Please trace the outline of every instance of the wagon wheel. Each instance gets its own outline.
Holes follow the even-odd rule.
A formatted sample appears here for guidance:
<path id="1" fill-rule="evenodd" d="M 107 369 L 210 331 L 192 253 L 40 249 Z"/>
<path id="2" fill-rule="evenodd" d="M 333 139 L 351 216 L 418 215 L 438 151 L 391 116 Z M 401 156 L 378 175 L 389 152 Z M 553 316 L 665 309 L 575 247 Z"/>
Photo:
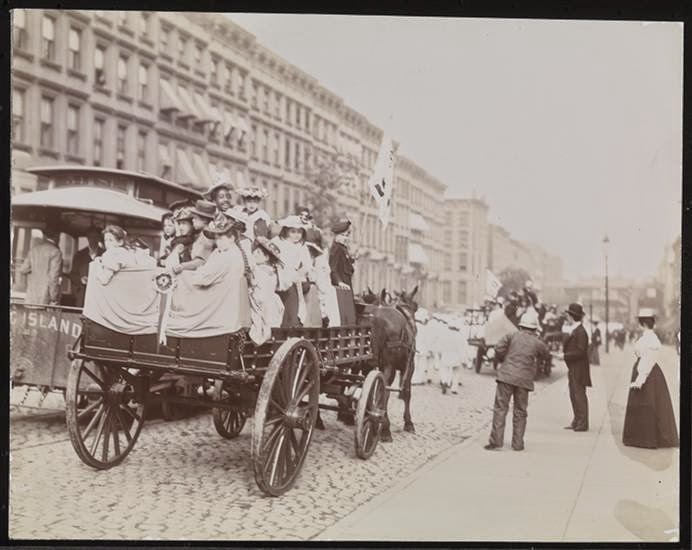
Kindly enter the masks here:
<path id="1" fill-rule="evenodd" d="M 213 423 L 218 434 L 227 439 L 232 439 L 237 437 L 241 432 L 245 424 L 247 416 L 245 412 L 237 410 L 218 408 L 213 408 Z M 231 401 L 232 399 L 228 396 L 224 398 L 223 393 L 223 380 L 216 380 L 214 387 L 214 401 Z"/>
<path id="2" fill-rule="evenodd" d="M 125 369 L 115 366 L 102 366 L 80 360 L 74 360 L 71 365 L 66 388 L 66 422 L 72 444 L 77 454 L 84 463 L 97 469 L 107 469 L 120 463 L 131 451 L 140 433 L 144 421 L 145 401 L 140 380 Z M 81 408 L 85 398 L 89 401 L 88 406 Z"/>
<path id="3" fill-rule="evenodd" d="M 374 452 L 379 441 L 381 428 L 386 410 L 386 393 L 383 375 L 379 370 L 373 369 L 366 375 L 356 409 L 355 432 L 355 447 L 356 455 L 362 459 L 368 459 Z"/>
<path id="4" fill-rule="evenodd" d="M 320 373 L 320 361 L 314 346 L 308 341 L 298 338 L 291 338 L 282 344 L 272 358 L 261 385 L 255 410 L 252 440 L 252 456 L 256 482 L 263 492 L 271 496 L 279 496 L 291 488 L 303 464 L 311 439 L 318 412 Z"/>

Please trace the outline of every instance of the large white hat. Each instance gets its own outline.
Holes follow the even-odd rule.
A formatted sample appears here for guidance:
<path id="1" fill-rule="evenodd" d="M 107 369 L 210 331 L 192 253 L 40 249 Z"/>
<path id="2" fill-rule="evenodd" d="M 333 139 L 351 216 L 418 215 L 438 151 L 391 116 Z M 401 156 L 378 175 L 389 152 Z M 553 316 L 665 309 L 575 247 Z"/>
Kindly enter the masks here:
<path id="1" fill-rule="evenodd" d="M 532 330 L 538 330 L 538 319 L 536 314 L 533 310 L 529 310 L 523 314 L 521 318 L 519 323 L 519 327 L 520 327 Z"/>
<path id="2" fill-rule="evenodd" d="M 290 215 L 285 218 L 277 222 L 282 227 L 300 229 L 307 230 L 306 226 L 303 223 L 298 215 Z"/>
<path id="3" fill-rule="evenodd" d="M 656 311 L 652 308 L 640 308 L 637 317 L 640 318 L 655 318 L 656 316 Z"/>

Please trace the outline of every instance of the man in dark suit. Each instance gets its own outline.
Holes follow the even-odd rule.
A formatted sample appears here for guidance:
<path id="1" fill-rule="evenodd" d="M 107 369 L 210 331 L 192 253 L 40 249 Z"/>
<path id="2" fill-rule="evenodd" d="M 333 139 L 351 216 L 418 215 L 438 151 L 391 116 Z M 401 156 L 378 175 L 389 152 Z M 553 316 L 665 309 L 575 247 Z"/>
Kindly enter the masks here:
<path id="1" fill-rule="evenodd" d="M 564 428 L 576 431 L 588 431 L 588 402 L 586 392 L 586 387 L 591 387 L 589 356 L 589 340 L 586 330 L 582 324 L 584 313 L 582 306 L 576 303 L 571 303 L 566 311 L 570 325 L 570 333 L 563 344 L 563 356 L 568 369 L 568 379 L 570 398 L 573 410 L 573 419 L 571 424 Z"/>
<path id="2" fill-rule="evenodd" d="M 101 233 L 97 228 L 91 227 L 87 232 L 86 236 L 88 241 L 88 246 L 80 250 L 74 255 L 70 277 L 76 307 L 83 307 L 90 262 L 103 253 L 104 249 L 101 243 Z"/>

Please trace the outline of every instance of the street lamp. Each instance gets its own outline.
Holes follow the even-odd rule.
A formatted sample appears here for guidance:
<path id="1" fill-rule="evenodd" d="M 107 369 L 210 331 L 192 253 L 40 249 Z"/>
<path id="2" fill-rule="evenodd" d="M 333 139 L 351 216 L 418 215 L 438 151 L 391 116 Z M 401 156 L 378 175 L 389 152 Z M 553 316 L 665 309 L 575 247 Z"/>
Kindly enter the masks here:
<path id="1" fill-rule="evenodd" d="M 602 242 L 605 261 L 605 352 L 609 353 L 609 335 L 608 331 L 609 321 L 609 292 L 608 269 L 608 254 L 610 241 L 606 233 Z"/>

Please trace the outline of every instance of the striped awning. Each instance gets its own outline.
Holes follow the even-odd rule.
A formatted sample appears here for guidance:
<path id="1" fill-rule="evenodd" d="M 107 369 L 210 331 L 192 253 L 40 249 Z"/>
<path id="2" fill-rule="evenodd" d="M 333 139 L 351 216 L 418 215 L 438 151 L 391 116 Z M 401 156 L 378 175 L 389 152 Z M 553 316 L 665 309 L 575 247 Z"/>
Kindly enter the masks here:
<path id="1" fill-rule="evenodd" d="M 196 174 L 194 169 L 186 152 L 182 149 L 177 149 L 177 158 L 176 156 L 177 164 L 177 179 L 179 183 L 186 184 L 198 189 L 207 188 L 202 183 L 201 176 Z"/>
<path id="2" fill-rule="evenodd" d="M 201 180 L 207 187 L 211 185 L 213 180 L 211 173 L 207 164 L 203 159 L 199 153 L 193 153 L 193 157 L 194 167 Z"/>
<path id="3" fill-rule="evenodd" d="M 420 244 L 414 243 L 409 243 L 408 252 L 408 258 L 410 263 L 415 264 L 423 265 L 427 265 L 429 261 L 428 257 L 423 248 Z"/>
<path id="4" fill-rule="evenodd" d="M 191 94 L 183 87 L 178 87 L 178 93 L 184 108 L 183 112 L 179 115 L 181 118 L 186 117 L 192 117 L 202 121 L 205 117 L 200 111 L 195 102 Z"/>
<path id="5" fill-rule="evenodd" d="M 193 95 L 198 108 L 203 117 L 199 120 L 206 122 L 214 122 L 218 123 L 220 120 L 217 115 L 204 97 L 199 91 L 195 91 Z"/>
<path id="6" fill-rule="evenodd" d="M 184 109 L 180 100 L 170 82 L 164 80 L 160 80 L 160 110 L 165 111 L 173 110 L 182 112 Z"/>

